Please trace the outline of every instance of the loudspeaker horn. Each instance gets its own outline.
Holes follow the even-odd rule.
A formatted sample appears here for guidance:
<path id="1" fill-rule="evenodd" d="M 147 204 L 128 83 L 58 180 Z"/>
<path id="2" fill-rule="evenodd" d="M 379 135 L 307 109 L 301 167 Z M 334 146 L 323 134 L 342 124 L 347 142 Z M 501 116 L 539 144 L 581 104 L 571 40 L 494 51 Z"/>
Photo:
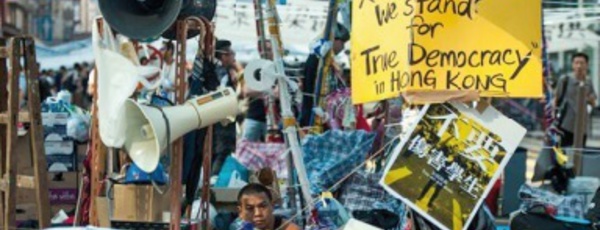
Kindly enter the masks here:
<path id="1" fill-rule="evenodd" d="M 203 17 L 209 21 L 212 21 L 216 13 L 217 4 L 215 0 L 183 0 L 182 7 L 180 12 L 178 16 L 179 19 L 184 19 L 188 17 Z M 162 37 L 168 39 L 173 40 L 177 39 L 177 35 L 176 24 L 174 24 L 166 30 L 162 35 Z M 193 29 L 188 31 L 187 36 L 188 39 L 197 36 L 201 31 Z"/>
<path id="2" fill-rule="evenodd" d="M 128 100 L 125 105 L 126 116 L 125 120 L 127 125 L 125 129 L 126 136 L 124 146 L 130 157 L 137 166 L 142 170 L 149 173 L 155 170 L 158 165 L 161 154 L 167 147 L 170 143 L 187 133 L 195 129 L 203 128 L 234 116 L 238 115 L 238 109 L 237 96 L 231 88 L 228 88 L 191 99 L 181 105 L 161 108 L 149 106 L 141 105 L 132 100 Z"/>
<path id="3" fill-rule="evenodd" d="M 182 8 L 182 0 L 98 0 L 99 7 L 104 18 L 113 29 L 130 38 L 136 40 L 151 40 L 159 38 L 163 32 L 172 26 L 177 18 Z"/>

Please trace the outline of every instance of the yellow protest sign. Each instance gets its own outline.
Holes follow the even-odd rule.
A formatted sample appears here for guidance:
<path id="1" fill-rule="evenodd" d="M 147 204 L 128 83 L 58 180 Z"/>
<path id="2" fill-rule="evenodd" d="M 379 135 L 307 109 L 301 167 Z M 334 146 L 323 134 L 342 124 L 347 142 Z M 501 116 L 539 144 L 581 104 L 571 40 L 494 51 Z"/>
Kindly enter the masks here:
<path id="1" fill-rule="evenodd" d="M 351 46 L 352 76 L 352 98 L 354 103 L 361 103 L 397 97 L 403 92 L 463 90 L 475 90 L 485 97 L 541 97 L 543 93 L 542 89 L 541 32 L 541 0 L 536 0 L 354 0 L 353 5 L 353 22 Z"/>

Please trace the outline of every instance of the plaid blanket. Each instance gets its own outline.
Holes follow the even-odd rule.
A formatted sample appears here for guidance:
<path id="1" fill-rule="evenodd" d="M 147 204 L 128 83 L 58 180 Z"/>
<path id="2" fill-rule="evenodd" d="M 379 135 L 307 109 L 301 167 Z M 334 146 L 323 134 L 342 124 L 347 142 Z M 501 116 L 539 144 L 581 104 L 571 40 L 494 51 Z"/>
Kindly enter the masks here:
<path id="1" fill-rule="evenodd" d="M 379 180 L 382 174 L 368 173 L 362 170 L 359 170 L 346 181 L 340 190 L 340 202 L 351 212 L 361 210 L 369 210 L 373 209 L 375 203 L 386 200 L 388 195 L 384 189 L 378 183 Z"/>
<path id="2" fill-rule="evenodd" d="M 283 179 L 287 179 L 288 173 L 286 159 L 283 155 L 286 153 L 286 147 L 284 143 L 272 143 L 254 142 L 243 140 L 238 143 L 236 150 L 236 159 L 247 168 L 253 171 L 258 171 L 263 168 L 267 167 L 272 169 L 277 172 L 277 177 Z"/>
<path id="3" fill-rule="evenodd" d="M 371 150 L 376 133 L 368 133 L 362 130 L 354 131 L 329 130 L 325 133 L 320 135 L 308 135 L 302 141 L 302 147 L 306 168 L 311 186 L 311 193 L 318 194 L 328 189 L 348 174 L 351 170 L 355 168 L 365 160 L 367 153 Z"/>
<path id="4" fill-rule="evenodd" d="M 331 129 L 339 129 L 354 128 L 356 123 L 356 116 L 352 102 L 350 98 L 351 97 L 350 88 L 345 88 L 334 92 L 330 94 L 326 97 L 326 108 L 328 116 L 329 116 L 328 123 Z"/>
<path id="5" fill-rule="evenodd" d="M 396 199 L 385 191 L 382 186 L 379 185 L 379 181 L 382 176 L 382 173 L 370 173 L 363 170 L 359 170 L 346 181 L 340 189 L 340 195 L 339 200 L 350 213 L 357 211 L 365 211 L 377 209 L 383 209 L 389 211 L 398 215 L 400 222 L 396 229 L 400 229 L 404 222 L 407 209 L 405 205 L 400 200 Z"/>
<path id="6" fill-rule="evenodd" d="M 580 195 L 576 195 L 562 196 L 549 191 L 529 186 L 525 184 L 519 189 L 519 196 L 522 202 L 521 207 L 522 210 L 529 210 L 539 205 L 555 208 L 556 214 L 552 217 L 557 218 L 565 218 L 584 219 L 584 215 L 586 210 L 584 199 L 584 197 Z"/>

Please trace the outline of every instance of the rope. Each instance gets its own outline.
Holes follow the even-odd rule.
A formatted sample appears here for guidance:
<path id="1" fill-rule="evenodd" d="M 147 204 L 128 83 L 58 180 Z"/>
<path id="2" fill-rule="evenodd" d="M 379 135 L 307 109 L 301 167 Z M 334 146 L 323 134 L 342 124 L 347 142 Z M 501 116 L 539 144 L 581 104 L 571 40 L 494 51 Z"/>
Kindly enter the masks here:
<path id="1" fill-rule="evenodd" d="M 576 148 L 569 147 L 565 148 L 559 148 L 562 149 L 564 151 L 572 151 L 577 155 L 584 155 L 583 151 L 584 152 L 589 153 L 600 153 L 600 149 L 584 148 Z M 541 150 L 552 150 L 554 147 L 550 146 L 542 146 L 540 149 L 540 150 L 535 149 L 530 149 L 535 147 L 521 146 L 528 150 L 528 152 L 541 153 L 543 152 Z M 596 156 L 592 156 L 595 157 L 600 157 L 600 155 Z"/>
<path id="2" fill-rule="evenodd" d="M 399 134 L 397 137 L 390 140 L 384 145 L 376 152 L 369 157 L 363 162 L 349 172 L 349 173 L 327 189 L 324 191 L 330 191 L 334 188 L 338 187 L 340 185 L 348 179 L 355 173 L 359 170 L 368 162 L 372 160 L 382 154 L 386 148 L 396 141 L 396 139 L 400 139 Z M 321 200 L 316 198 L 311 204 L 312 205 L 307 206 L 299 212 L 290 218 L 279 228 L 276 230 L 281 230 L 288 224 L 293 222 L 293 220 L 297 218 Z M 574 150 L 572 151 L 580 150 L 588 152 L 600 153 L 600 149 L 580 148 L 561 148 L 564 150 Z M 553 147 L 549 146 L 543 146 L 542 149 L 553 149 Z M 541 151 L 531 150 L 528 149 L 528 151 L 533 152 L 539 152 Z M 596 156 L 593 158 L 600 158 L 600 155 Z M 300 186 L 299 184 L 293 186 Z M 581 153 L 575 153 L 578 154 L 583 154 Z"/>
<path id="3" fill-rule="evenodd" d="M 324 191 L 330 191 L 338 186 L 348 179 L 355 173 L 362 168 L 365 164 L 373 159 L 378 156 L 382 154 L 387 147 L 388 146 L 396 141 L 399 137 L 398 135 L 397 137 L 392 139 L 389 141 L 384 145 L 376 152 L 370 156 L 363 162 L 353 169 L 345 176 L 333 185 L 331 186 L 327 189 Z M 286 226 L 294 221 L 293 220 L 297 218 L 321 200 L 319 199 L 315 199 L 315 201 L 311 202 L 311 204 L 306 206 L 296 214 L 290 218 L 280 226 L 277 230 L 283 230 L 285 226 Z"/>

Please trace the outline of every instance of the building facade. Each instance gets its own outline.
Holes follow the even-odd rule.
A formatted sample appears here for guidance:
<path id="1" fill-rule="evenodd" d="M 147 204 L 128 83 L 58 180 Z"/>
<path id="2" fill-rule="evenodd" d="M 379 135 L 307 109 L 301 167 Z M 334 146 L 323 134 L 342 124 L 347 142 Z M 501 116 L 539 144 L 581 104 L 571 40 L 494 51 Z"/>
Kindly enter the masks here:
<path id="1" fill-rule="evenodd" d="M 552 9 L 546 9 L 544 12 L 544 27 L 545 37 L 548 43 L 548 59 L 551 64 L 551 76 L 555 83 L 559 78 L 572 73 L 571 59 L 573 55 L 579 52 L 585 53 L 590 57 L 589 64 L 589 77 L 592 82 L 596 92 L 600 92 L 600 29 L 600 17 L 590 14 L 594 11 L 588 8 L 582 17 L 580 9 L 573 7 L 564 7 L 558 10 Z"/>
<path id="2" fill-rule="evenodd" d="M 0 12 L 2 12 L 0 19 L 0 33 L 5 37 L 27 34 L 37 37 L 39 41 L 49 45 L 58 44 L 90 37 L 92 27 L 92 19 L 99 15 L 99 11 L 94 0 L 89 0 L 0 0 Z"/>
<path id="3" fill-rule="evenodd" d="M 33 22 L 36 8 L 37 9 L 38 5 L 37 1 L 33 0 L 2 0 L 0 3 L 2 7 L 2 13 L 0 21 L 1 25 L 0 24 L 1 33 L 4 37 L 13 36 L 23 34 L 33 34 L 34 30 L 34 26 Z"/>

